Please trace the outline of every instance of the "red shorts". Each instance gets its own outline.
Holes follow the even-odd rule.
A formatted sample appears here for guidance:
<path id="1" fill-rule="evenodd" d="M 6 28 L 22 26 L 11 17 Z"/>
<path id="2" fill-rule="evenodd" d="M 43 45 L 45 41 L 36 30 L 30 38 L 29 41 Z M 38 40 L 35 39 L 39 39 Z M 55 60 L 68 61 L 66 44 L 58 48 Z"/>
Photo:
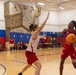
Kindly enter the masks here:
<path id="1" fill-rule="evenodd" d="M 33 63 L 38 60 L 39 60 L 36 55 L 35 53 L 28 51 L 26 51 L 25 54 L 27 59 L 27 63 L 31 65 L 33 64 L 31 63 Z"/>
<path id="2" fill-rule="evenodd" d="M 72 59 L 76 59 L 76 52 L 73 46 L 74 45 L 69 44 L 65 44 L 65 46 L 62 52 L 61 58 L 62 58 L 66 59 L 69 55 L 71 58 Z"/>

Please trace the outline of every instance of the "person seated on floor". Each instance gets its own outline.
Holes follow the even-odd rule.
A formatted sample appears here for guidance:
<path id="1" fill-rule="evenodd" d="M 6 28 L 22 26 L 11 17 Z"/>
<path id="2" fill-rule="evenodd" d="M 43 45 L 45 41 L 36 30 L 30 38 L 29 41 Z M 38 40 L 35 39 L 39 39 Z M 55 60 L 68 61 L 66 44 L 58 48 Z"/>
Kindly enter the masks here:
<path id="1" fill-rule="evenodd" d="M 22 48 L 22 49 L 26 49 L 27 47 L 23 41 L 21 42 Z"/>
<path id="2" fill-rule="evenodd" d="M 15 43 L 13 48 L 15 49 L 13 50 L 17 50 L 18 49 L 18 45 L 19 44 Z"/>

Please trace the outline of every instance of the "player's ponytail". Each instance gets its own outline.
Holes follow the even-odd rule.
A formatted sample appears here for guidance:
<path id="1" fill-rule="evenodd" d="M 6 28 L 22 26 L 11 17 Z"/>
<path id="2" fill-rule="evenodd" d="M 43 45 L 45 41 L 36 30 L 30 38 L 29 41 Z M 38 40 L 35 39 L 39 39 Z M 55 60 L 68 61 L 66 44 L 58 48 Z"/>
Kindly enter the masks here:
<path id="1" fill-rule="evenodd" d="M 31 24 L 29 27 L 30 31 L 34 31 L 35 29 L 35 27 L 36 29 L 38 25 L 36 24 Z"/>
<path id="2" fill-rule="evenodd" d="M 32 23 L 29 27 L 30 31 L 34 30 L 33 29 L 33 25 Z"/>

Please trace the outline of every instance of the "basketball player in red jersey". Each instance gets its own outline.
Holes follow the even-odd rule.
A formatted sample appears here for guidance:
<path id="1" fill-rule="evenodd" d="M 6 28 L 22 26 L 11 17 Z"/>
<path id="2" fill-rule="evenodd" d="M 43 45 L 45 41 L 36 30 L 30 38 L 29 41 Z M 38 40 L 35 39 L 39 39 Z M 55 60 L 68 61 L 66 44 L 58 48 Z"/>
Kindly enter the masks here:
<path id="1" fill-rule="evenodd" d="M 73 44 L 69 44 L 65 42 L 65 43 L 61 56 L 60 69 L 60 75 L 63 75 L 63 69 L 65 60 L 69 55 L 71 57 L 72 61 L 72 63 L 75 69 L 76 69 L 76 52 L 74 48 Z M 65 32 L 66 34 L 66 38 L 68 34 L 72 33 L 76 35 L 76 30 L 73 29 L 76 27 L 76 22 L 75 21 L 71 21 L 68 26 L 68 29 L 64 29 L 58 36 L 60 36 L 64 34 Z"/>
<path id="2" fill-rule="evenodd" d="M 11 49 L 12 50 L 13 50 L 14 44 L 15 42 L 13 38 L 10 38 L 9 42 Z"/>
<path id="3" fill-rule="evenodd" d="M 33 25 L 32 23 L 29 27 L 31 31 L 34 31 L 31 36 L 28 47 L 25 53 L 27 59 L 27 63 L 28 63 L 22 70 L 18 75 L 22 75 L 24 71 L 26 71 L 30 66 L 31 68 L 32 63 L 33 64 L 36 66 L 35 75 L 40 75 L 41 65 L 41 64 L 37 56 L 36 55 L 37 46 L 39 41 L 39 37 L 40 39 L 39 34 L 41 30 L 42 30 L 46 23 L 49 17 L 49 12 L 45 21 L 44 21 L 40 27 L 37 25 Z"/>

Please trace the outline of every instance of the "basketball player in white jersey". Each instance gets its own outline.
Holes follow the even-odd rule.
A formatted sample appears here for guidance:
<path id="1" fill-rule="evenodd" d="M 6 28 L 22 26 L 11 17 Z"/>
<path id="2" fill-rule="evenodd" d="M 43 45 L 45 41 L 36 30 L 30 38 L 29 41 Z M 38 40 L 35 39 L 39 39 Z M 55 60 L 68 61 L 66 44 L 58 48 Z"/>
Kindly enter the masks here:
<path id="1" fill-rule="evenodd" d="M 27 60 L 27 64 L 18 75 L 22 75 L 24 71 L 25 71 L 30 67 L 31 67 L 33 63 L 36 67 L 35 74 L 36 75 L 40 75 L 41 65 L 41 64 L 37 56 L 36 55 L 37 46 L 39 41 L 39 38 L 42 38 L 40 37 L 39 36 L 40 31 L 42 30 L 46 23 L 49 17 L 49 12 L 45 21 L 44 21 L 40 27 L 37 25 L 31 24 L 29 27 L 30 30 L 33 31 L 34 31 L 31 36 L 28 47 L 25 53 Z"/>

